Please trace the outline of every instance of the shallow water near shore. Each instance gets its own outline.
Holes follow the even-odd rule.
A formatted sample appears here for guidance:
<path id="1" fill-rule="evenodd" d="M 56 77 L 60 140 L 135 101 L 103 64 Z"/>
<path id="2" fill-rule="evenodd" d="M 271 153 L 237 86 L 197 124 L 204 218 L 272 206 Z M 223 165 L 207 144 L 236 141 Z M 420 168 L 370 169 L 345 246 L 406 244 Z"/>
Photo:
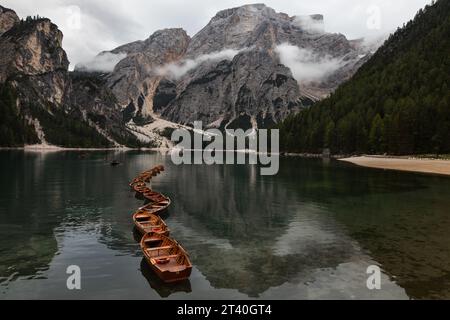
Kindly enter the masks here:
<path id="1" fill-rule="evenodd" d="M 0 299 L 325 299 L 417 299 L 450 298 L 450 178 L 362 168 L 341 162 L 282 157 L 278 176 L 261 176 L 259 166 L 176 166 L 171 163 L 170 156 L 155 152 L 127 152 L 99 151 L 86 153 L 73 151 L 49 152 L 16 151 L 0 151 Z M 173 204 L 164 218 L 172 231 L 171 235 L 179 241 L 190 254 L 194 268 L 190 280 L 174 285 L 164 285 L 151 271 L 144 261 L 133 228 L 131 213 L 144 203 L 136 198 L 127 185 L 137 174 L 159 164 L 166 165 L 166 172 L 154 179 L 151 188 L 172 198 Z M 82 273 L 82 290 L 69 291 L 66 286 L 66 268 L 71 265 L 79 265 Z M 367 290 L 367 267 L 378 265 L 382 270 L 381 290 Z M 116 167 L 109 166 L 111 159 L 118 159 L 122 164 Z"/>

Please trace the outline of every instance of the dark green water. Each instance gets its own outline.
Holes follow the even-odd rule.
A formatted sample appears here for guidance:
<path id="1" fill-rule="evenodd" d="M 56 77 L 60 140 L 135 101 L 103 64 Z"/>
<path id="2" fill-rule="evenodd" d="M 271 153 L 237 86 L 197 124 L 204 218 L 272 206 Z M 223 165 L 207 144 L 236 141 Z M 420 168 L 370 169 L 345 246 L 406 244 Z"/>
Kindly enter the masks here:
<path id="1" fill-rule="evenodd" d="M 39 299 L 59 298 L 66 299 L 160 299 L 243 299 L 250 298 L 273 299 L 401 299 L 450 298 L 450 178 L 358 168 L 351 165 L 317 160 L 282 159 L 280 173 L 273 177 L 261 177 L 257 166 L 173 166 L 169 157 L 158 153 L 119 153 L 95 152 L 82 159 L 77 152 L 40 153 L 3 150 L 0 154 L 0 299 L 28 298 Z M 158 164 L 166 164 L 167 171 L 153 181 L 152 188 L 170 196 L 174 202 L 166 218 L 174 236 L 189 251 L 194 268 L 191 280 L 174 286 L 164 286 L 151 272 L 144 262 L 132 228 L 131 213 L 143 203 L 133 197 L 127 184 L 138 173 Z M 383 270 L 381 290 L 369 291 L 366 286 L 366 268 L 371 265 L 379 265 Z M 82 291 L 69 291 L 66 286 L 68 265 L 79 265 L 82 271 Z M 124 164 L 114 168 L 108 165 L 105 159 L 119 158 Z"/>

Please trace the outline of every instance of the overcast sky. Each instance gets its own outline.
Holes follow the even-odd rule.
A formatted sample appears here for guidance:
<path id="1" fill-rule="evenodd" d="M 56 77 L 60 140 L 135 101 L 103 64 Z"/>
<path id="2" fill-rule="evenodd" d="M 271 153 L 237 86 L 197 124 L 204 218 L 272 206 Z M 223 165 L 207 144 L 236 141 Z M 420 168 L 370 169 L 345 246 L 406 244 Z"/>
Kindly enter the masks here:
<path id="1" fill-rule="evenodd" d="M 155 0 L 0 0 L 1 5 L 14 9 L 20 17 L 38 14 L 49 18 L 60 27 L 64 34 L 64 47 L 68 54 L 72 67 L 79 62 L 87 61 L 101 51 L 110 50 L 127 42 L 146 39 L 155 31 L 163 28 L 182 27 L 192 36 L 208 23 L 217 11 L 250 3 L 264 3 L 277 11 L 293 15 L 321 14 L 325 16 L 326 31 L 345 34 L 349 38 L 372 37 L 389 33 L 414 17 L 415 13 L 432 0 L 268 0 L 264 1 L 224 0 L 217 1 L 207 0 Z"/>

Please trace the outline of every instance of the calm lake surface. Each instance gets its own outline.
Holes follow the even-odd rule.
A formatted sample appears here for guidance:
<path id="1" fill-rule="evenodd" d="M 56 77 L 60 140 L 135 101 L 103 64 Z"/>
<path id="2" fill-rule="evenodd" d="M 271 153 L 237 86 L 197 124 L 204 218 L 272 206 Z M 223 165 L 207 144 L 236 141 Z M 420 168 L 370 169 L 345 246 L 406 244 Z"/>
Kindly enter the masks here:
<path id="1" fill-rule="evenodd" d="M 43 153 L 18 151 L 0 151 L 0 299 L 162 299 L 419 299 L 450 298 L 450 178 L 359 168 L 348 164 L 291 158 L 281 159 L 280 173 L 275 177 L 260 176 L 258 166 L 173 166 L 169 156 L 158 153 L 139 153 L 89 152 L 85 158 L 78 152 Z M 163 285 L 153 274 L 144 261 L 133 228 L 131 213 L 144 203 L 136 199 L 127 184 L 139 173 L 159 164 L 166 165 L 166 172 L 152 181 L 152 188 L 171 197 L 173 203 L 165 218 L 175 237 L 190 253 L 194 269 L 190 280 L 176 285 Z M 82 291 L 68 291 L 66 268 L 71 265 L 79 265 L 82 271 Z M 367 267 L 375 264 L 382 269 L 382 290 L 367 290 Z M 117 158 L 124 164 L 112 168 L 108 162 Z"/>

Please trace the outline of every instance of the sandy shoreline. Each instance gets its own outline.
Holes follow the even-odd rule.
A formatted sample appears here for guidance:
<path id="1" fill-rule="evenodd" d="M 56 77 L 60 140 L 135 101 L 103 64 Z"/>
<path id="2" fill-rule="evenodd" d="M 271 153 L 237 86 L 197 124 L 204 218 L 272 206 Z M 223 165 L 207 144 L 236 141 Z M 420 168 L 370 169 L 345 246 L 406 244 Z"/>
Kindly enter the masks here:
<path id="1" fill-rule="evenodd" d="M 356 165 L 371 168 L 402 171 L 444 175 L 450 176 L 450 160 L 415 159 L 388 158 L 378 157 L 356 157 L 341 159 L 338 160 L 351 163 Z"/>

